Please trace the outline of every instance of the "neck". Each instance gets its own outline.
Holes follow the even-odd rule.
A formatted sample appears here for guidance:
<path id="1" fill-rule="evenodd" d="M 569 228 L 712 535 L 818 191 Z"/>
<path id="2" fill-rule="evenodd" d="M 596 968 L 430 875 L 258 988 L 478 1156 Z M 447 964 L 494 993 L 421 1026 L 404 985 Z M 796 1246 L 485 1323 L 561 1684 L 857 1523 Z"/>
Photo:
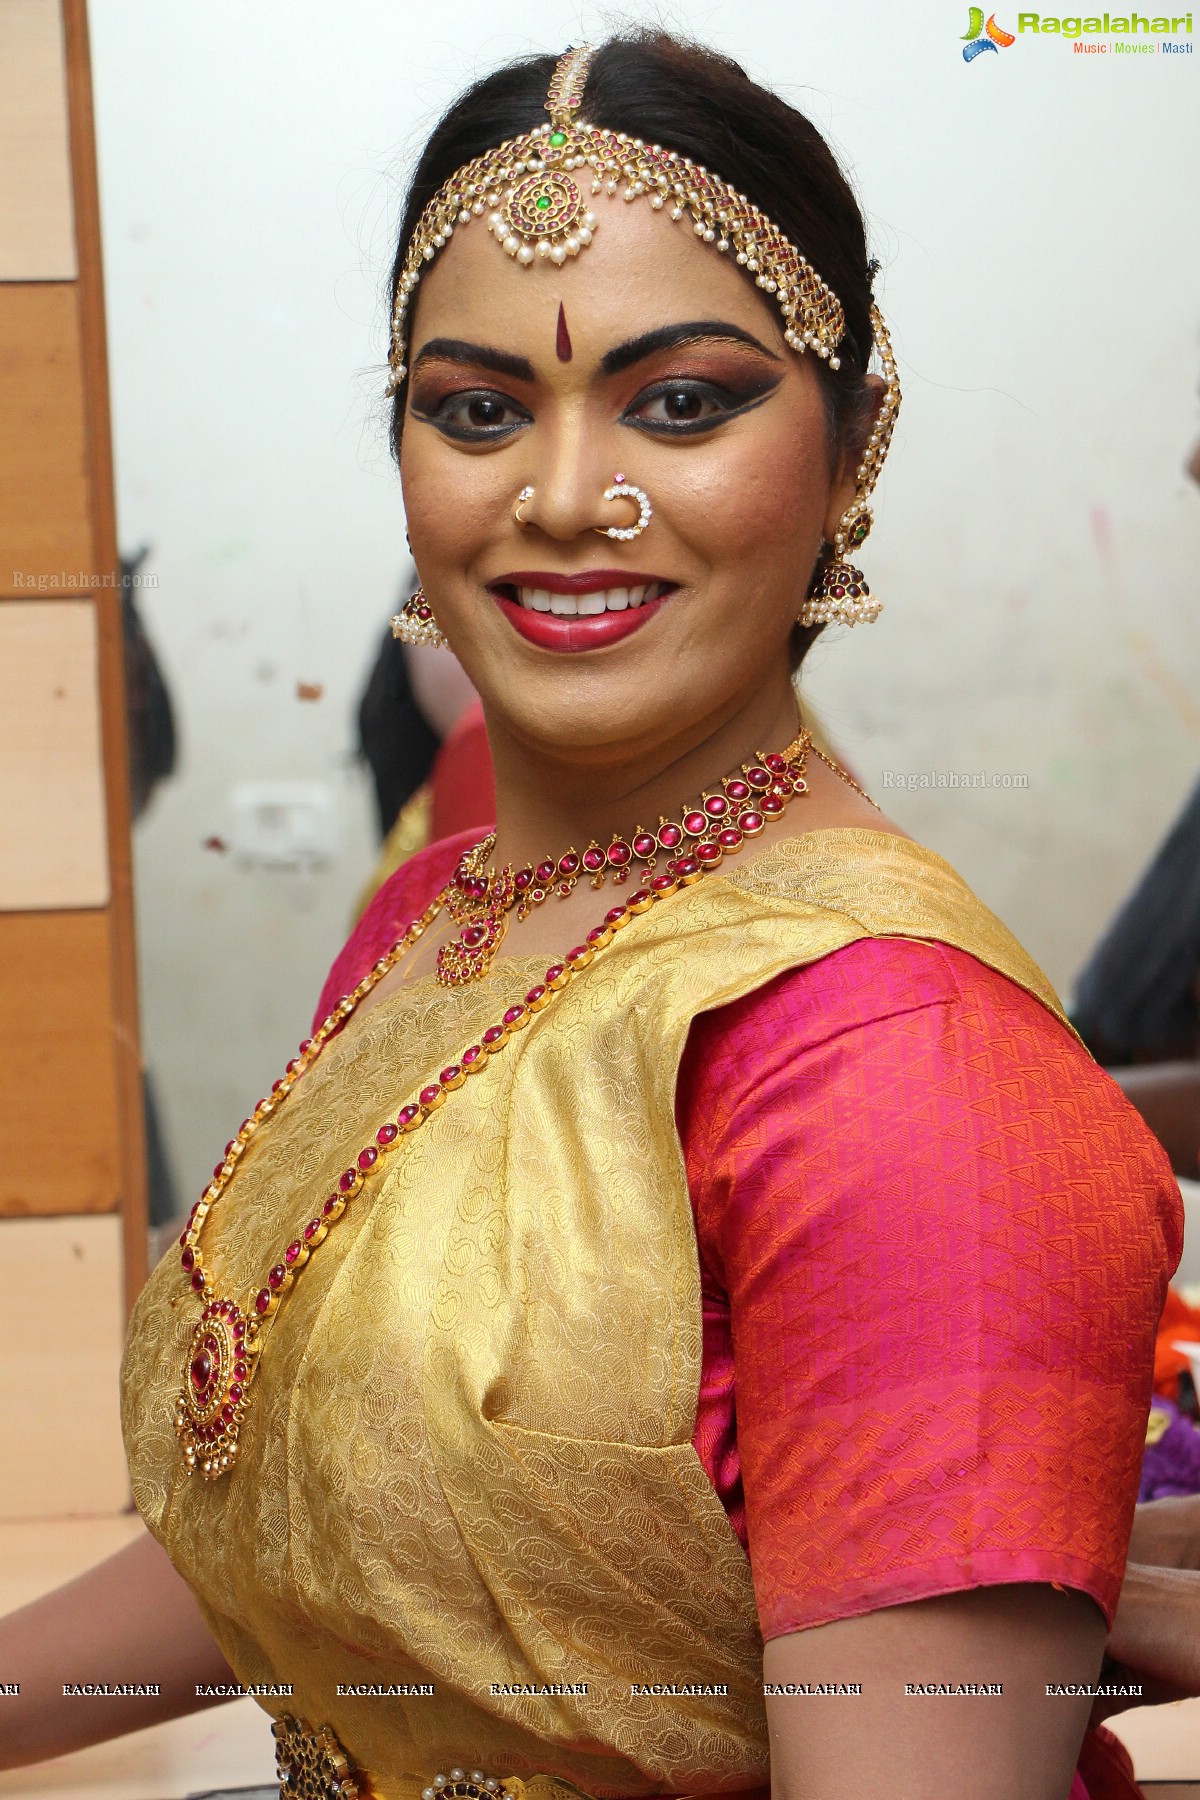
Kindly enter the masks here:
<path id="1" fill-rule="evenodd" d="M 678 818 L 681 809 L 757 753 L 783 749 L 800 730 L 796 700 L 789 680 L 746 700 L 721 720 L 701 722 L 677 737 L 580 753 L 577 757 L 556 756 L 513 735 L 506 721 L 487 716 L 496 777 L 497 833 L 494 862 L 518 867 L 564 851 L 572 845 L 581 852 L 591 841 L 603 845 L 616 836 L 629 836 L 641 825 L 654 829 L 661 817 Z"/>

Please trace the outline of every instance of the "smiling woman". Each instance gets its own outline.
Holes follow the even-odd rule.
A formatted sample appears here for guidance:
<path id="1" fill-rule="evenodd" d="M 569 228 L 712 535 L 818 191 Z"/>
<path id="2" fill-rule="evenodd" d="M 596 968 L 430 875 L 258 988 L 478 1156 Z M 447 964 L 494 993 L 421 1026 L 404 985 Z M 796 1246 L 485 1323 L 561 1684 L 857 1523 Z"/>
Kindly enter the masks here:
<path id="1" fill-rule="evenodd" d="M 179 1608 L 179 1661 L 229 1667 L 270 1697 L 286 1792 L 406 1800 L 777 1792 L 781 1796 L 1073 1800 L 1132 1791 L 1101 1738 L 1080 1746 L 1129 1542 L 1157 1317 L 1180 1237 L 1178 1194 L 1163 1156 L 1070 1031 L 1045 977 L 946 864 L 905 837 L 812 741 L 797 714 L 793 669 L 817 630 L 879 611 L 849 554 L 862 539 L 900 396 L 854 196 L 812 124 L 722 58 L 655 34 L 510 65 L 463 95 L 434 132 L 415 177 L 392 282 L 394 434 L 421 594 L 397 618 L 401 634 L 444 633 L 482 696 L 497 778 L 495 832 L 436 845 L 386 883 L 329 977 L 312 1036 L 227 1146 L 180 1239 L 139 1300 L 124 1361 L 124 1421 L 135 1499 L 212 1633 L 147 1540 L 157 1614 Z M 54 1736 L 33 1718 L 17 1754 L 47 1754 Z"/>

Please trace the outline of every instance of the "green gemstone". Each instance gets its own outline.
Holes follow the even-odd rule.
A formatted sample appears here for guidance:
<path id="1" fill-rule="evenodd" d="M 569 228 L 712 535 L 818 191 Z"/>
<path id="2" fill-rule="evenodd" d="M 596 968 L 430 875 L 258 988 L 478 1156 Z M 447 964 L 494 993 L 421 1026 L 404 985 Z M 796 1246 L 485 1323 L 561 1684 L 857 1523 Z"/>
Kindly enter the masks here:
<path id="1" fill-rule="evenodd" d="M 538 197 L 535 203 L 537 210 L 545 210 L 549 209 L 551 205 L 551 199 L 547 196 L 543 195 Z"/>
<path id="2" fill-rule="evenodd" d="M 561 131 L 555 131 L 550 134 L 549 140 L 550 145 L 557 148 L 563 146 L 566 142 L 566 134 Z"/>

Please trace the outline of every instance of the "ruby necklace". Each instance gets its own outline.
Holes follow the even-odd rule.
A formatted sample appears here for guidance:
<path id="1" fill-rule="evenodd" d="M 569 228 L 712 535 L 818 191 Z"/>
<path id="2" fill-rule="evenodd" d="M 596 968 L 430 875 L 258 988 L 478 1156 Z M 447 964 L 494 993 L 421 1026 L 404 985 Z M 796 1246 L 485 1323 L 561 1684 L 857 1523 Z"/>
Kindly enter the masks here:
<path id="1" fill-rule="evenodd" d="M 188 1472 L 216 1481 L 233 1467 L 264 1346 L 280 1307 L 304 1268 L 354 1199 L 406 1137 L 424 1126 L 450 1095 L 482 1070 L 638 916 L 700 880 L 807 789 L 804 773 L 810 740 L 805 731 L 781 753 L 759 757 L 710 793 L 677 826 L 664 819 L 656 833 L 639 832 L 629 844 L 616 838 L 597 860 L 569 852 L 556 862 L 517 872 L 485 870 L 489 839 L 463 859 L 450 883 L 327 1016 L 230 1140 L 207 1188 L 192 1208 L 180 1240 L 181 1267 L 192 1291 L 205 1303 L 187 1348 L 173 1419 Z M 560 894 L 568 894 L 583 872 L 599 887 L 611 869 L 614 880 L 626 880 L 632 865 L 648 879 L 572 949 L 432 1082 L 382 1124 L 358 1150 L 317 1212 L 282 1252 L 243 1303 L 217 1294 L 199 1243 L 206 1219 L 231 1182 L 255 1134 L 284 1101 L 332 1036 L 445 909 L 461 919 L 468 903 L 486 914 L 482 923 L 496 934 L 480 973 L 485 973 L 515 907 L 520 919 L 552 892 L 550 870 Z M 467 943 L 465 930 L 458 944 L 446 947 L 465 960 L 479 958 L 485 940 Z M 476 972 L 444 975 L 439 954 L 438 979 L 449 985 L 476 978 Z M 652 874 L 658 852 L 676 850 L 662 873 Z"/>
<path id="2" fill-rule="evenodd" d="M 812 735 L 804 730 L 782 753 L 759 753 L 673 820 L 663 816 L 654 832 L 641 827 L 628 839 L 616 835 L 605 848 L 593 841 L 580 853 L 572 846 L 562 855 L 516 869 L 509 863 L 497 869 L 487 864 L 497 842 L 494 833 L 462 854 L 446 891 L 445 908 L 461 929 L 457 939 L 440 947 L 436 959 L 436 979 L 444 986 L 457 986 L 486 977 L 514 914 L 519 923 L 553 894 L 566 899 L 585 876 L 596 889 L 610 879 L 619 886 L 633 877 L 642 886 L 653 878 L 659 856 L 692 858 L 703 871 L 716 868 L 727 854 L 737 854 L 747 839 L 756 838 L 796 794 L 805 793 L 804 767 Z"/>

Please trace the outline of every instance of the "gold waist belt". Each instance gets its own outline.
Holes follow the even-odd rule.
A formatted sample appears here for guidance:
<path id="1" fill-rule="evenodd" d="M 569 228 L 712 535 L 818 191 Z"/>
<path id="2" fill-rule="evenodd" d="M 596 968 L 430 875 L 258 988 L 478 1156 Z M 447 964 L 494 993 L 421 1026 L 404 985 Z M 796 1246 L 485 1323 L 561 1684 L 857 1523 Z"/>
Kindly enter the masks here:
<path id="1" fill-rule="evenodd" d="M 314 1730 L 290 1714 L 272 1721 L 281 1800 L 590 1800 L 580 1790 L 560 1778 L 540 1774 L 525 1779 L 490 1777 L 480 1770 L 451 1769 L 448 1775 L 437 1772 L 428 1783 L 415 1776 L 390 1778 L 383 1784 L 374 1784 L 368 1774 L 353 1767 L 331 1726 Z"/>

